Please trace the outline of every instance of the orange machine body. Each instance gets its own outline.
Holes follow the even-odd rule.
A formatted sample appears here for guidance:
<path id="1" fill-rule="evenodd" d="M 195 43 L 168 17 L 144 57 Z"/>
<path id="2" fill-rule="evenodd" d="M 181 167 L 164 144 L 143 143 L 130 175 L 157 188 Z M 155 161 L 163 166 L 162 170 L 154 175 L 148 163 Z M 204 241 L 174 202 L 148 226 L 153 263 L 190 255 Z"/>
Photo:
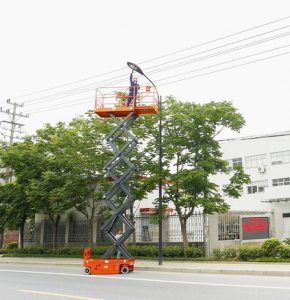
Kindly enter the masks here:
<path id="1" fill-rule="evenodd" d="M 114 258 L 108 259 L 103 259 L 99 258 L 95 259 L 92 259 L 90 254 L 91 254 L 90 248 L 85 248 L 84 251 L 84 261 L 85 273 L 94 275 L 99 274 L 120 274 L 118 273 L 127 274 L 134 270 L 134 264 L 135 260 L 134 258 L 128 259 L 123 258 L 115 259 Z"/>

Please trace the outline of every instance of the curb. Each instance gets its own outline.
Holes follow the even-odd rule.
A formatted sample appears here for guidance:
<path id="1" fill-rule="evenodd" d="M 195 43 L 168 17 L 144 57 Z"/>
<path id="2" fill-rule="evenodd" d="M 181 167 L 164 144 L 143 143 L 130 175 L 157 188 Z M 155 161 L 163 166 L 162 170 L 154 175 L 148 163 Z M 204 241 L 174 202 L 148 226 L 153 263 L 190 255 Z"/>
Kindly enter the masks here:
<path id="1" fill-rule="evenodd" d="M 235 270 L 217 269 L 219 270 L 213 269 L 196 269 L 174 268 L 167 268 L 145 267 L 135 267 L 135 270 L 149 271 L 168 272 L 188 273 L 203 274 L 210 274 L 231 275 L 238 275 L 259 276 L 275 276 L 286 277 L 290 277 L 290 271 L 270 271 L 248 270 Z"/>
<path id="2" fill-rule="evenodd" d="M 56 265 L 65 266 L 78 266 L 82 265 L 82 262 L 78 263 L 70 262 L 60 262 L 46 261 L 48 262 L 40 261 L 1 261 L 0 259 L 0 265 L 3 264 L 16 264 L 33 265 L 49 265 L 58 266 Z"/>
<path id="3" fill-rule="evenodd" d="M 135 270 L 140 271 L 145 271 L 168 272 L 188 273 L 197 274 L 209 274 L 232 275 L 237 275 L 260 276 L 271 276 L 290 277 L 290 271 L 266 270 L 268 271 L 262 270 L 250 270 L 228 269 L 213 269 L 191 268 L 193 269 L 180 267 L 173 268 L 175 267 L 145 266 L 135 266 Z M 0 264 L 14 264 L 35 265 L 68 266 L 78 266 L 82 267 L 82 261 L 78 262 L 52 261 L 30 261 L 20 260 L 16 261 L 10 260 L 5 261 L 0 259 Z"/>

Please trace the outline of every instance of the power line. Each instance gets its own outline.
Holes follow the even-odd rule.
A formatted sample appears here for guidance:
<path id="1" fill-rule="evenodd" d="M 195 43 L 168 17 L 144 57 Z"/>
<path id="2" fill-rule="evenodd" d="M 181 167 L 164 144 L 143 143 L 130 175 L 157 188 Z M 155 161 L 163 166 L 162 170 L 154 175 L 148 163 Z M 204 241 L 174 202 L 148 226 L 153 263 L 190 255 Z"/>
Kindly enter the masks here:
<path id="1" fill-rule="evenodd" d="M 254 63 L 266 60 L 285 55 L 290 53 L 290 52 L 283 52 L 285 53 L 278 54 L 244 63 L 216 70 L 215 70 L 194 76 L 188 77 L 173 81 L 161 84 L 158 86 L 162 86 L 195 78 L 227 70 Z M 186 74 L 195 72 L 214 67 L 233 62 L 239 60 L 259 55 L 264 54 L 268 52 L 278 50 L 284 48 L 289 47 L 290 45 L 285 45 L 280 47 L 279 47 L 249 55 L 241 57 L 231 60 L 227 61 L 217 64 L 198 69 L 192 70 L 188 72 L 182 73 L 175 75 L 159 79 L 156 82 L 184 75 Z M 70 105 L 65 105 L 64 103 L 58 104 L 62 106 L 54 106 L 50 108 L 41 110 L 36 110 L 31 112 L 38 112 L 38 113 L 64 108 L 78 105 L 83 104 L 90 103 L 93 101 L 90 101 L 92 100 L 84 102 L 75 104 L 76 105 L 71 105 L 72 102 L 66 103 Z M 74 101 L 79 101 L 88 99 L 86 98 L 82 98 Z"/>
<path id="2" fill-rule="evenodd" d="M 273 30 L 269 31 L 256 35 L 252 36 L 242 39 L 235 41 L 219 46 L 203 51 L 199 52 L 196 53 L 172 60 L 169 62 L 165 62 L 158 65 L 147 68 L 144 70 L 148 70 L 154 68 L 174 62 L 182 60 L 186 58 L 187 58 L 208 52 L 229 46 L 240 42 L 248 40 L 265 35 L 271 33 L 284 29 L 289 28 L 290 26 L 288 25 L 286 26 L 280 27 Z"/>
<path id="3" fill-rule="evenodd" d="M 160 86 L 168 85 L 171 84 L 187 80 L 195 78 L 200 77 L 211 74 L 235 68 L 242 66 L 243 66 L 258 62 L 263 61 L 277 57 L 285 55 L 290 54 L 290 52 L 286 52 L 284 53 L 283 53 L 260 59 L 245 63 L 221 69 L 209 72 L 194 76 L 185 78 L 179 80 L 173 81 L 159 85 Z"/>
<path id="4" fill-rule="evenodd" d="M 246 29 L 229 35 L 224 36 L 202 43 L 186 48 L 176 51 L 144 61 L 139 63 L 140 64 L 151 62 L 157 60 L 184 52 L 192 49 L 210 44 L 221 40 L 236 36 L 237 35 L 241 34 L 266 26 L 279 22 L 283 21 L 290 18 L 290 16 L 289 16 L 281 18 L 263 24 Z M 13 99 L 21 98 L 45 92 L 55 89 L 86 81 L 95 78 L 111 74 L 120 71 L 127 69 L 128 68 L 119 68 L 114 70 L 104 73 L 93 76 L 83 79 L 67 83 L 49 88 L 40 90 L 33 92 L 13 97 Z"/>
<path id="5" fill-rule="evenodd" d="M 285 33 L 256 41 L 246 44 L 232 48 L 221 51 L 205 56 L 192 60 L 188 60 L 181 63 L 158 70 L 158 72 L 161 71 L 166 71 L 171 69 L 175 69 L 175 68 L 193 63 L 197 61 L 203 60 L 215 57 L 221 55 L 226 54 L 231 52 L 240 50 L 263 43 L 284 37 L 289 35 L 290 33 L 290 32 L 287 32 Z M 203 53 L 201 52 L 202 53 L 197 53 L 199 54 Z M 290 26 L 288 26 L 286 27 L 290 27 Z M 206 51 L 204 52 L 209 52 L 207 51 Z"/>
<path id="6" fill-rule="evenodd" d="M 160 69 L 158 69 L 148 73 L 148 75 L 166 71 L 172 69 L 173 69 L 196 62 L 208 59 L 235 51 L 238 51 L 248 47 L 251 47 L 263 43 L 288 36 L 290 32 L 280 34 L 276 35 L 263 39 L 228 49 L 210 54 L 208 55 L 191 60 L 184 61 L 178 64 L 173 65 Z M 30 100 L 27 106 L 33 105 L 32 103 L 36 102 L 40 103 L 45 101 L 43 99 L 50 98 L 45 102 L 56 100 L 61 98 L 68 97 L 78 94 L 86 93 L 93 90 L 96 84 L 107 83 L 108 86 L 113 84 L 120 83 L 124 82 L 126 80 L 113 81 L 113 79 L 127 77 L 127 75 L 122 75 L 110 79 L 101 81 L 87 86 L 76 88 L 72 90 L 66 91 L 33 99 Z M 202 54 L 216 49 L 230 45 L 236 43 L 247 40 L 276 31 L 280 29 L 284 29 L 290 27 L 290 26 L 286 26 L 274 30 L 244 39 L 237 41 L 224 45 L 200 52 L 190 55 L 190 57 Z M 42 99 L 44 101 L 38 101 Z"/>
<path id="7" fill-rule="evenodd" d="M 215 64 L 201 68 L 185 72 L 177 74 L 171 76 L 158 79 L 155 81 L 157 82 L 180 76 L 191 73 L 199 71 L 206 69 L 216 67 L 225 64 L 230 63 L 247 58 L 259 55 L 273 51 L 279 50 L 290 46 L 290 44 L 267 50 L 259 52 L 241 57 L 226 61 L 225 61 L 221 63 Z"/>
<path id="8" fill-rule="evenodd" d="M 31 114 L 36 113 L 40 113 L 49 111 L 56 110 L 69 107 L 72 107 L 85 104 L 90 103 L 92 103 L 92 100 L 89 100 L 85 102 L 79 102 L 71 105 L 70 103 L 70 105 L 54 106 L 50 108 L 41 110 L 32 111 L 30 112 Z M 87 100 L 87 98 L 83 98 L 78 101 L 83 100 Z M 63 102 L 62 104 L 64 104 Z M 59 105 L 61 105 L 60 103 Z"/>
<path id="9" fill-rule="evenodd" d="M 41 107 L 37 109 L 27 110 L 27 112 L 32 113 L 42 111 L 46 111 L 47 108 L 62 108 L 63 105 L 65 105 L 65 107 L 75 106 L 76 105 L 88 103 L 92 103 L 92 100 L 90 100 L 86 102 L 80 102 L 80 101 L 89 99 L 87 98 L 89 97 L 82 97 L 80 98 L 71 100 L 67 102 L 58 103 L 58 104 L 52 106 L 46 107 Z M 71 105 L 73 104 L 71 103 L 77 103 L 75 104 Z"/>

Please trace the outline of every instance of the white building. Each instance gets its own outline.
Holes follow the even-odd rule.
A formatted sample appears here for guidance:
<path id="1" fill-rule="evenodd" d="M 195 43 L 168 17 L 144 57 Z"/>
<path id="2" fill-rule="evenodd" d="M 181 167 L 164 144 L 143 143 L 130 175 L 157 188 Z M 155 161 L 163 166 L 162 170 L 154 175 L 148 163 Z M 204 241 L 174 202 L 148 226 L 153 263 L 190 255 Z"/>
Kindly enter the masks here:
<path id="1" fill-rule="evenodd" d="M 245 211 L 260 212 L 269 212 L 273 215 L 272 233 L 276 236 L 281 238 L 290 237 L 290 131 L 277 133 L 261 135 L 239 138 L 223 140 L 220 141 L 221 150 L 223 154 L 223 158 L 229 162 L 230 168 L 230 175 L 220 174 L 213 177 L 213 181 L 218 184 L 220 188 L 220 192 L 231 207 L 230 211 L 241 212 Z M 233 173 L 233 168 L 237 165 L 243 165 L 244 171 L 251 176 L 251 184 L 244 185 L 241 197 L 238 199 L 229 198 L 223 191 L 224 187 L 229 183 L 229 178 Z M 158 197 L 157 190 L 154 193 L 150 194 L 146 200 L 141 201 L 137 210 L 141 208 L 152 207 L 152 200 Z"/>
<path id="2" fill-rule="evenodd" d="M 274 213 L 275 225 L 275 235 L 279 237 L 290 237 L 290 131 L 264 135 L 253 136 L 235 139 L 229 139 L 220 141 L 223 158 L 229 162 L 231 170 L 236 165 L 242 164 L 246 173 L 250 175 L 251 179 L 251 183 L 244 186 L 242 196 L 238 199 L 231 199 L 224 194 L 226 200 L 231 206 L 231 210 L 236 211 L 270 211 Z M 220 174 L 214 177 L 214 181 L 220 186 L 221 192 L 228 181 L 229 176 Z"/>

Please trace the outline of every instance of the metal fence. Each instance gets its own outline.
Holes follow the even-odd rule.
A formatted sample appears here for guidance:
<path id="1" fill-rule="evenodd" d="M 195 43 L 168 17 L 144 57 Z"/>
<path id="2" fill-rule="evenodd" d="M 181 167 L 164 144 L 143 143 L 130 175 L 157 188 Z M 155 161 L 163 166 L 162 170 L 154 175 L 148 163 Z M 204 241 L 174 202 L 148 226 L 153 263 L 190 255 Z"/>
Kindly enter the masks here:
<path id="1" fill-rule="evenodd" d="M 69 230 L 68 243 L 72 243 L 83 244 L 87 242 L 88 238 L 88 228 L 87 221 L 84 219 L 80 219 L 69 223 Z"/>
<path id="2" fill-rule="evenodd" d="M 60 245 L 68 244 L 83 245 L 88 242 L 88 229 L 86 219 L 77 219 L 77 220 L 66 222 L 60 222 L 58 232 L 57 243 Z M 130 238 L 128 243 L 157 243 L 159 238 L 159 226 L 152 221 L 150 215 L 143 216 L 137 216 L 134 218 L 135 230 L 134 234 Z M 24 241 L 26 245 L 37 245 L 41 244 L 46 245 L 52 245 L 53 229 L 52 223 L 48 220 L 46 220 L 41 223 L 37 223 L 32 225 L 27 224 L 25 227 L 24 236 Z M 167 215 L 163 221 L 163 241 L 170 243 L 181 243 L 182 241 L 181 229 L 178 216 L 174 215 Z M 203 224 L 204 218 L 202 214 L 195 214 L 187 220 L 187 233 L 188 241 L 200 243 L 204 241 L 204 228 Z M 95 234 L 94 239 L 98 245 L 107 243 L 111 241 L 100 231 L 102 223 L 100 219 L 94 234 Z"/>
<path id="3" fill-rule="evenodd" d="M 154 224 L 151 219 L 150 215 L 141 216 L 135 217 L 135 227 L 136 231 L 135 236 L 135 241 L 138 243 L 154 243 L 158 242 L 159 236 L 159 228 L 158 224 Z M 164 218 L 163 223 L 163 241 L 170 243 L 182 243 L 182 238 L 180 222 L 178 216 L 174 215 L 169 215 Z M 189 218 L 187 222 L 187 237 L 189 242 L 204 242 L 204 237 L 203 214 L 195 214 Z"/>
<path id="4" fill-rule="evenodd" d="M 203 242 L 204 240 L 204 218 L 203 214 L 197 213 L 196 213 L 189 218 L 187 222 L 187 234 L 188 242 Z M 168 242 L 182 242 L 181 228 L 180 223 L 178 216 L 169 216 L 167 220 L 167 234 Z"/>
<path id="5" fill-rule="evenodd" d="M 44 227 L 43 244 L 46 245 L 51 245 L 53 240 L 53 230 L 54 230 L 52 222 L 49 220 L 45 220 L 44 223 Z M 65 224 L 64 222 L 60 222 L 58 226 L 57 241 L 58 244 L 64 244 L 65 242 Z"/>
<path id="6" fill-rule="evenodd" d="M 219 215 L 218 218 L 218 240 L 235 240 L 240 239 L 240 217 L 239 215 L 231 214 L 225 214 L 223 215 Z"/>
<path id="7" fill-rule="evenodd" d="M 26 244 L 35 245 L 39 243 L 40 241 L 41 227 L 41 223 L 35 223 L 30 224 L 25 224 L 24 229 L 24 243 Z"/>

